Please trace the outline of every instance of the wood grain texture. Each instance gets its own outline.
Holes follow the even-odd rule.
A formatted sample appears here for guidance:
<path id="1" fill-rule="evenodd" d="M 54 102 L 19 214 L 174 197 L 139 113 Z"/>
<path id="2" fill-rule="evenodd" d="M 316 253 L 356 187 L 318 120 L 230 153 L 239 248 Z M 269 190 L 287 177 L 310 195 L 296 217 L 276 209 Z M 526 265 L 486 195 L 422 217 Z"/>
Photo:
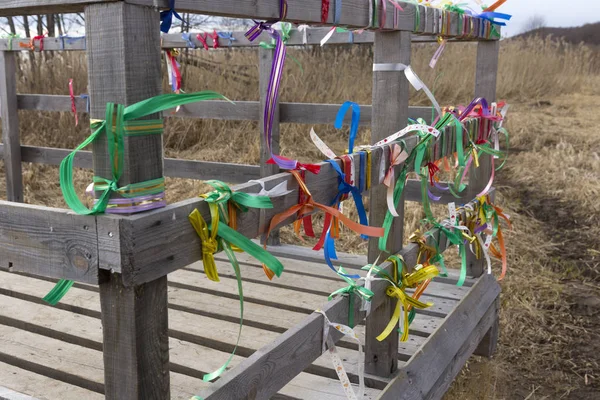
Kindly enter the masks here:
<path id="1" fill-rule="evenodd" d="M 3 386 L 0 386 L 0 400 L 36 400 L 36 399 L 30 396 L 21 393 L 15 392 L 16 391 L 10 389 Z"/>
<path id="2" fill-rule="evenodd" d="M 6 179 L 7 200 L 17 202 L 23 202 L 23 189 L 20 146 L 19 125 L 17 107 L 16 101 L 17 97 L 16 90 L 16 67 L 15 54 L 7 52 L 0 52 L 0 117 L 2 120 L 2 133 L 4 166 Z"/>
<path id="3" fill-rule="evenodd" d="M 217 2 L 209 0 L 178 0 L 177 5 L 178 11 L 241 18 L 249 18 L 261 20 L 279 19 L 279 0 L 224 0 Z M 333 12 L 329 12 L 329 18 L 325 24 L 321 24 L 321 0 L 300 0 L 290 1 L 286 20 L 291 22 L 332 26 L 334 22 Z M 358 0 L 344 0 L 340 21 L 337 25 L 358 28 L 363 28 L 369 25 L 369 2 Z M 411 3 L 400 2 L 404 11 L 399 14 L 398 30 L 412 32 L 415 28 L 415 5 Z M 130 3 L 152 6 L 157 2 L 160 7 L 168 8 L 168 0 L 125 0 Z M 394 30 L 394 7 L 387 7 L 385 30 Z M 419 31 L 423 34 L 434 34 L 437 32 Z M 421 6 L 421 14 L 425 14 L 425 7 Z"/>
<path id="4" fill-rule="evenodd" d="M 271 78 L 271 73 L 274 56 L 274 50 L 260 47 L 258 52 L 259 86 L 259 95 L 260 101 L 259 116 L 260 146 L 260 176 L 264 178 L 281 172 L 277 164 L 267 164 L 267 161 L 272 157 L 268 147 L 265 128 L 265 108 L 268 92 L 268 88 Z M 270 148 L 274 154 L 279 154 L 280 150 L 280 115 L 278 98 L 274 106 L 273 113 Z M 266 240 L 267 245 L 276 245 L 280 244 L 279 230 L 274 230 Z"/>
<path id="5" fill-rule="evenodd" d="M 496 98 L 496 94 L 499 48 L 500 43 L 496 41 L 478 42 L 476 65 L 475 97 L 482 97 L 486 99 L 490 105 Z M 482 154 L 479 161 L 479 168 L 471 168 L 469 172 L 469 180 L 468 197 L 473 198 L 487 186 L 492 172 L 492 160 L 490 155 Z M 467 264 L 468 270 L 468 275 L 476 277 L 484 273 L 485 260 L 483 256 L 479 260 L 470 252 L 468 252 Z M 489 121 L 482 121 L 483 124 L 489 124 Z"/>
<path id="6" fill-rule="evenodd" d="M 170 399 L 169 360 L 167 282 L 166 276 L 145 284 L 134 287 L 123 287 L 120 274 L 111 274 L 109 282 L 100 286 L 100 294 L 102 314 L 105 386 L 105 399 Z"/>
<path id="7" fill-rule="evenodd" d="M 155 25 L 159 17 L 157 12 L 151 8 L 135 6 L 120 2 L 113 4 L 102 4 L 87 6 L 86 11 L 86 30 L 87 34 L 89 91 L 91 102 L 91 118 L 105 119 L 106 103 L 111 102 L 125 105 L 129 105 L 161 94 L 160 32 Z M 161 135 L 125 136 L 123 173 L 118 182 L 119 186 L 146 181 L 163 177 L 163 152 Z M 95 175 L 108 179 L 112 179 L 112 167 L 109 161 L 106 138 L 103 134 L 93 144 Z M 158 115 L 150 115 L 146 119 L 160 118 Z M 114 192 L 112 197 L 118 197 Z"/>
<path id="8" fill-rule="evenodd" d="M 406 126 L 408 118 L 409 84 L 403 72 L 373 72 L 372 120 L 371 143 L 375 143 Z M 385 328 L 394 312 L 396 300 L 389 297 L 379 308 L 375 308 L 367 318 L 365 344 L 365 371 L 376 376 L 389 377 L 396 371 L 398 364 L 398 333 L 395 329 L 384 341 L 375 339 Z M 410 32 L 377 32 L 375 36 L 374 55 L 374 63 L 402 63 L 410 66 L 411 53 Z M 388 210 L 386 198 L 387 186 L 379 185 L 377 173 L 372 176 L 372 188 L 370 194 L 370 208 L 369 223 L 374 226 L 382 226 Z M 404 202 L 404 193 L 396 208 L 399 215 L 392 223 L 386 247 L 392 254 L 397 253 L 403 246 Z M 379 249 L 379 238 L 371 238 L 369 242 L 368 255 L 369 262 L 375 262 L 377 258 L 384 259 L 389 255 Z M 396 173 L 400 172 L 400 167 L 396 167 Z"/>
<path id="9" fill-rule="evenodd" d="M 499 312 L 500 306 L 497 304 L 494 320 L 491 325 L 489 329 L 480 341 L 478 345 L 473 354 L 484 357 L 491 358 L 495 354 L 497 347 L 500 327 L 499 326 Z"/>
<path id="10" fill-rule="evenodd" d="M 35 14 L 66 13 L 79 12 L 83 11 L 84 6 L 95 3 L 120 1 L 122 0 L 3 0 L 0 4 L 0 16 L 32 15 Z"/>
<path id="11" fill-rule="evenodd" d="M 174 118 L 195 118 L 229 120 L 260 121 L 260 103 L 255 101 L 236 101 L 232 104 L 226 101 L 212 100 L 184 105 L 175 114 L 175 109 L 168 110 L 163 113 L 163 117 Z M 334 122 L 341 104 L 327 104 L 283 102 L 280 105 L 280 123 L 319 124 L 330 124 Z M 59 95 L 48 95 L 24 94 L 17 96 L 18 109 L 23 110 L 58 111 L 71 112 L 71 96 Z M 432 115 L 432 107 L 410 106 L 408 116 L 413 119 L 422 118 L 430 122 Z M 360 126 L 371 126 L 371 105 L 361 105 L 361 115 Z M 86 100 L 77 96 L 76 101 L 78 112 L 86 113 Z M 351 115 L 347 114 L 344 120 L 344 125 L 350 125 Z"/>
<path id="12" fill-rule="evenodd" d="M 415 354 L 399 372 L 398 376 L 392 380 L 378 399 L 392 399 L 396 400 L 422 398 L 433 389 L 438 379 L 444 375 L 447 367 L 455 362 L 455 357 L 460 353 L 469 337 L 480 326 L 481 338 L 489 328 L 491 320 L 487 326 L 479 324 L 500 293 L 500 288 L 493 276 L 489 275 L 482 275 L 467 295 L 447 317 L 443 325 L 434 332 L 423 345 L 422 350 Z M 474 341 L 472 350 L 477 346 L 478 341 Z"/>
<path id="13" fill-rule="evenodd" d="M 42 276 L 70 279 L 75 281 L 98 284 L 99 280 L 98 273 L 98 257 L 97 238 L 95 216 L 81 216 L 65 210 L 0 201 L 0 259 L 3 267 L 13 271 L 21 271 Z"/>
<path id="14" fill-rule="evenodd" d="M 490 324 L 494 325 L 494 320 L 497 316 L 499 306 L 499 297 L 494 302 L 488 309 L 475 328 L 467 338 L 456 354 L 451 363 L 447 366 L 445 370 L 437 380 L 430 391 L 424 398 L 426 400 L 441 400 L 452 383 L 454 379 L 460 372 L 465 364 L 472 354 L 478 354 L 473 351 L 475 347 Z"/>
<path id="15" fill-rule="evenodd" d="M 241 183 L 260 177 L 259 166 L 250 165 L 189 160 L 166 158 L 164 161 L 164 170 L 165 176 L 201 180 L 216 179 L 232 183 Z M 61 162 L 72 150 L 31 146 L 21 146 L 21 157 L 23 162 L 28 162 L 51 165 L 60 165 Z M 91 169 L 93 165 L 92 151 L 79 151 L 74 158 L 74 167 Z M 4 146 L 0 143 L 0 159 L 4 158 L 3 157 Z"/>

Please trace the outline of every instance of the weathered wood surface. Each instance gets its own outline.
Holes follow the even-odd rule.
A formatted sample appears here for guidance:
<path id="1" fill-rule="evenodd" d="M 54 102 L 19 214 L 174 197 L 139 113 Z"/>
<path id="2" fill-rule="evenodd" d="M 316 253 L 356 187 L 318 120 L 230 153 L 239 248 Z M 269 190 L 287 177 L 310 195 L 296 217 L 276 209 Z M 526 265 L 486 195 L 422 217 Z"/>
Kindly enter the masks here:
<path id="1" fill-rule="evenodd" d="M 120 1 L 122 0 L 3 0 L 0 4 L 0 16 L 10 16 L 40 14 L 79 12 L 83 11 L 84 6 L 94 3 Z"/>
<path id="2" fill-rule="evenodd" d="M 478 43 L 477 52 L 475 87 L 475 97 L 482 97 L 486 99 L 490 105 L 496 98 L 496 94 L 499 48 L 499 42 L 482 42 Z M 492 159 L 490 155 L 482 154 L 479 160 L 479 168 L 470 168 L 469 175 L 469 187 L 467 192 L 469 197 L 473 198 L 485 188 L 489 181 L 492 172 Z M 468 273 L 472 276 L 478 277 L 484 273 L 485 261 L 484 256 L 479 259 L 469 252 L 467 261 Z M 489 121 L 482 121 L 483 124 L 489 124 Z"/>
<path id="3" fill-rule="evenodd" d="M 218 2 L 207 0 L 178 0 L 176 9 L 180 12 L 188 12 L 229 17 L 246 18 L 270 20 L 279 18 L 279 0 L 225 0 Z M 321 24 L 321 0 L 303 0 L 301 1 L 289 1 L 288 11 L 286 21 L 301 23 L 325 25 L 334 25 L 334 17 L 333 12 L 329 12 L 329 17 L 326 24 Z M 356 28 L 363 28 L 369 25 L 369 3 L 359 0 L 344 0 L 341 17 L 338 25 Z M 419 6 L 421 15 L 425 15 L 427 7 L 415 5 L 411 3 L 400 2 L 404 10 L 399 14 L 398 25 L 398 30 L 412 32 L 415 27 L 415 8 Z M 387 7 L 385 30 L 394 30 L 394 7 Z M 130 3 L 154 6 L 157 0 L 126 0 Z M 430 31 L 426 30 L 418 32 L 428 35 L 436 35 L 440 33 L 439 29 Z M 168 8 L 168 0 L 158 0 L 159 7 Z M 424 22 L 420 27 L 424 28 Z"/>
<path id="4" fill-rule="evenodd" d="M 14 53 L 0 52 L 0 117 L 2 120 L 2 138 L 4 151 L 3 153 L 7 195 L 7 200 L 18 202 L 23 202 L 23 188 L 21 162 L 20 145 L 19 125 L 16 100 L 17 96 L 16 89 L 16 65 Z"/>
<path id="5" fill-rule="evenodd" d="M 122 275 L 104 271 L 105 282 L 100 283 L 100 296 L 102 311 L 105 394 L 107 400 L 170 399 L 169 352 L 167 296 L 167 280 L 166 275 L 139 285 L 124 287 Z M 159 17 L 158 10 L 120 2 L 91 5 L 85 8 L 89 86 L 91 104 L 90 117 L 104 119 L 107 102 L 129 105 L 161 94 L 160 31 L 155 27 Z M 122 173 L 118 182 L 119 186 L 143 182 L 163 177 L 163 150 L 162 135 L 145 135 L 125 136 L 124 143 Z M 107 138 L 104 134 L 93 143 L 94 175 L 112 180 L 114 167 L 109 157 Z M 115 272 L 124 261 L 121 253 L 110 269 Z M 142 119 L 158 119 L 160 115 L 152 114 Z M 119 238 L 123 238 L 124 233 L 117 224 Z M 115 192 L 110 197 L 119 197 Z"/>
<path id="6" fill-rule="evenodd" d="M 230 120 L 258 121 L 260 117 L 260 103 L 255 101 L 237 101 L 233 103 L 225 101 L 212 100 L 184 105 L 176 113 L 174 108 L 164 112 L 162 117 L 185 118 L 196 118 Z M 281 102 L 280 107 L 280 123 L 317 124 L 333 124 L 340 106 L 339 104 L 291 103 Z M 71 96 L 60 95 L 19 94 L 17 98 L 18 109 L 23 110 L 58 111 L 71 112 Z M 410 106 L 408 116 L 413 119 L 422 118 L 429 122 L 432 117 L 432 107 Z M 371 126 L 371 105 L 361 105 L 361 115 L 360 126 Z M 76 96 L 77 111 L 81 113 L 86 113 L 87 100 Z M 352 117 L 349 113 L 344 120 L 344 125 L 349 125 Z"/>
<path id="7" fill-rule="evenodd" d="M 99 283 L 98 268 L 98 254 L 96 224 L 95 217 L 78 215 L 66 210 L 0 201 L 0 258 L 3 268 L 9 268 L 15 271 L 22 271 L 38 275 L 75 280 L 82 282 Z"/>
<path id="8" fill-rule="evenodd" d="M 254 179 L 258 179 L 260 175 L 258 166 L 251 165 L 213 162 L 167 158 L 164 161 L 164 172 L 167 177 L 187 178 L 201 180 L 216 179 L 232 183 L 242 183 Z M 21 146 L 21 157 L 23 162 L 28 162 L 51 165 L 60 165 L 61 162 L 72 150 L 31 146 Z M 73 166 L 81 168 L 86 168 L 91 169 L 93 165 L 92 151 L 80 151 L 75 156 Z M 0 159 L 2 159 L 4 148 L 0 143 Z"/>
<path id="9" fill-rule="evenodd" d="M 372 117 L 371 144 L 376 143 L 398 130 L 408 119 L 409 83 L 402 72 L 373 72 Z M 365 347 L 365 372 L 382 377 L 390 377 L 398 368 L 398 331 L 394 329 L 384 341 L 375 339 L 385 328 L 394 312 L 396 300 L 388 297 L 379 308 L 373 308 L 371 314 L 367 317 Z M 373 63 L 402 63 L 410 66 L 411 55 L 410 32 L 376 32 L 375 38 Z M 390 254 L 395 254 L 402 249 L 404 228 L 404 193 L 396 208 L 399 216 L 393 220 L 385 248 L 390 252 L 380 251 L 378 238 L 370 238 L 368 246 L 368 261 L 375 262 L 380 256 L 383 260 Z M 380 184 L 378 174 L 373 174 L 371 183 L 372 187 L 369 195 L 370 207 L 369 224 L 376 226 L 382 226 L 388 210 L 386 196 L 388 187 Z M 396 173 L 399 173 L 401 167 L 396 167 Z"/>
<path id="10" fill-rule="evenodd" d="M 478 335 L 480 339 L 489 328 L 492 321 L 487 319 L 484 324 L 480 326 L 480 321 L 485 317 L 488 310 L 495 302 L 500 292 L 500 288 L 493 276 L 483 274 L 472 288 L 470 292 L 447 317 L 443 326 L 433 333 L 423 345 L 422 350 L 416 353 L 407 364 L 399 370 L 398 376 L 394 378 L 380 396 L 379 399 L 410 399 L 421 398 L 433 388 L 439 378 L 444 376 L 447 366 L 453 363 L 457 354 L 463 356 L 469 353 L 463 346 L 472 333 L 480 327 Z M 479 341 L 475 341 L 472 345 L 474 349 Z"/>

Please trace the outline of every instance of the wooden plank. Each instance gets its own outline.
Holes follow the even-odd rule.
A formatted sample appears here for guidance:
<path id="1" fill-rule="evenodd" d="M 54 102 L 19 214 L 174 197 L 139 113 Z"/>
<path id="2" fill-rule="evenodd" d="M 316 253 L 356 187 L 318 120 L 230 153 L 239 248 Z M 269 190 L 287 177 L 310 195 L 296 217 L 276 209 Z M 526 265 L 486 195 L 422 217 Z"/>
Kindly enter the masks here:
<path id="1" fill-rule="evenodd" d="M 421 351 L 417 352 L 399 372 L 398 376 L 393 379 L 378 399 L 409 399 L 420 398 L 423 393 L 428 393 L 446 369 L 449 364 L 453 363 L 466 341 L 499 295 L 500 289 L 494 277 L 490 275 L 483 275 L 473 287 L 468 295 L 464 298 L 447 318 L 445 322 L 424 344 Z M 485 333 L 489 327 L 489 324 L 481 333 Z"/>
<path id="2" fill-rule="evenodd" d="M 71 100 L 70 96 L 64 95 L 49 95 L 27 94 L 19 94 L 17 97 L 17 109 L 22 110 L 57 111 L 71 112 Z M 76 106 L 79 113 L 87 113 L 87 107 L 88 103 L 86 99 L 77 96 L 75 99 Z"/>
<path id="3" fill-rule="evenodd" d="M 30 396 L 20 393 L 14 391 L 5 387 L 1 386 L 0 387 L 0 400 L 36 400 L 36 399 Z"/>
<path id="4" fill-rule="evenodd" d="M 475 347 L 485 333 L 487 327 L 494 324 L 494 321 L 497 317 L 498 310 L 500 306 L 499 301 L 499 297 L 490 307 L 479 322 L 476 327 L 465 341 L 452 361 L 433 386 L 430 392 L 423 398 L 427 400 L 441 400 L 452 383 L 454 379 L 460 372 L 467 361 L 474 352 Z"/>
<path id="5" fill-rule="evenodd" d="M 14 53 L 0 52 L 0 116 L 2 123 L 3 156 L 6 180 L 7 200 L 17 202 L 23 202 L 23 189 L 20 148 L 19 124 L 16 100 L 16 63 Z"/>
<path id="6" fill-rule="evenodd" d="M 75 281 L 99 284 L 97 236 L 95 217 L 77 215 L 68 210 L 0 201 L 0 258 L 2 262 L 2 267 L 14 271 L 22 271 L 37 275 L 75 280 Z"/>
<path id="7" fill-rule="evenodd" d="M 236 101 L 232 103 L 227 101 L 212 100 L 182 105 L 176 113 L 174 108 L 163 112 L 163 117 L 170 118 L 198 118 L 228 120 L 259 121 L 260 117 L 260 104 L 256 101 Z M 316 124 L 333 124 L 341 104 L 321 104 L 311 103 L 281 102 L 280 107 L 280 123 Z M 19 94 L 17 98 L 18 109 L 23 110 L 56 111 L 71 112 L 71 101 L 70 96 L 62 95 Z M 430 122 L 432 114 L 432 107 L 410 106 L 408 116 L 413 119 L 422 118 Z M 360 126 L 371 126 L 371 105 L 361 105 L 361 115 Z M 76 105 L 79 113 L 86 113 L 87 100 L 76 96 Z M 350 125 L 351 115 L 347 114 L 343 124 Z"/>
<path id="8" fill-rule="evenodd" d="M 270 20 L 279 18 L 279 0 L 224 0 L 216 3 L 210 0 L 178 0 L 177 5 L 178 11 L 238 18 L 245 18 Z M 321 0 L 304 0 L 301 5 L 293 3 L 289 5 L 286 21 L 300 23 L 326 25 L 334 25 L 334 17 L 333 12 L 329 12 L 329 18 L 325 24 L 321 24 Z M 359 0 L 345 0 L 339 23 L 335 25 L 357 28 L 363 28 L 369 24 L 369 3 Z M 415 5 L 411 3 L 399 2 L 404 10 L 399 15 L 397 30 L 413 32 L 415 25 Z M 161 7 L 168 8 L 168 0 L 125 0 L 130 3 L 153 6 L 157 4 Z M 387 7 L 386 22 L 384 29 L 389 30 L 394 30 L 394 7 Z M 420 32 L 424 34 L 430 34 L 435 32 Z"/>
<path id="9" fill-rule="evenodd" d="M 79 12 L 83 11 L 84 6 L 95 3 L 103 2 L 122 1 L 120 0 L 7 0 L 0 2 L 0 16 L 34 15 L 35 14 L 66 13 Z"/>
<path id="10" fill-rule="evenodd" d="M 373 99 L 371 143 L 376 143 L 406 125 L 408 118 L 409 83 L 402 72 L 373 71 Z M 371 314 L 367 316 L 365 346 L 365 371 L 376 376 L 389 377 L 395 372 L 398 366 L 398 333 L 395 329 L 384 341 L 375 339 L 385 328 L 394 312 L 396 301 L 392 298 L 387 298 L 380 307 L 372 309 Z M 377 32 L 375 36 L 374 55 L 374 63 L 397 63 L 410 64 L 411 54 L 410 32 Z M 403 247 L 404 203 L 404 193 L 396 208 L 399 216 L 395 218 L 391 225 L 388 239 L 385 246 L 390 253 L 382 252 L 379 247 L 379 238 L 370 238 L 368 248 L 368 262 L 374 262 L 379 258 L 387 258 L 388 254 L 396 254 Z M 379 177 L 376 172 L 372 178 L 372 188 L 370 192 L 370 207 L 369 224 L 382 227 L 388 209 L 386 198 L 387 187 L 379 184 Z"/>
<path id="11" fill-rule="evenodd" d="M 242 183 L 254 179 L 258 179 L 260 175 L 258 166 L 243 164 L 224 163 L 190 160 L 166 158 L 164 161 L 164 170 L 165 176 L 170 177 L 184 178 L 200 180 L 217 179 L 227 182 L 234 183 Z M 60 165 L 61 161 L 72 151 L 67 149 L 50 148 L 33 146 L 21 146 L 21 157 L 23 162 L 29 162 L 50 165 Z M 93 165 L 92 151 L 79 151 L 74 158 L 74 167 L 91 169 Z M 4 146 L 0 143 L 0 158 L 3 157 Z"/>
<path id="12" fill-rule="evenodd" d="M 6 363 L 0 362 L 0 381 L 9 388 L 14 390 L 32 395 L 36 398 L 41 399 L 82 400 L 80 399 L 99 400 L 104 400 L 104 395 L 97 393 L 41 375 Z M 4 393 L 0 392 L 0 399 L 13 400 L 32 400 L 25 398 L 13 397 Z"/>
<path id="13" fill-rule="evenodd" d="M 259 60 L 258 68 L 259 70 L 259 96 L 260 100 L 259 117 L 260 145 L 260 176 L 264 178 L 276 174 L 280 172 L 279 166 L 275 164 L 266 164 L 271 157 L 271 151 L 275 154 L 280 154 L 280 115 L 278 98 L 273 106 L 272 117 L 270 117 L 272 122 L 270 135 L 272 140 L 267 144 L 266 122 L 265 118 L 270 116 L 265 115 L 268 90 L 271 80 L 272 65 L 274 57 L 274 50 L 260 47 L 258 56 Z M 269 245 L 280 245 L 280 240 L 279 230 L 274 230 L 265 241 Z M 271 149 L 269 152 L 269 145 Z"/>
<path id="14" fill-rule="evenodd" d="M 124 287 L 122 275 L 105 272 L 108 280 L 100 285 L 100 295 L 102 311 L 105 394 L 107 399 L 169 399 L 170 394 L 167 281 L 166 276 L 132 287 Z M 112 102 L 129 105 L 161 94 L 160 33 L 155 24 L 159 20 L 158 10 L 119 2 L 114 4 L 99 4 L 86 7 L 85 13 L 88 53 L 88 71 L 92 118 L 104 118 L 106 103 Z M 163 177 L 163 158 L 162 135 L 137 135 L 125 137 L 124 142 L 122 174 L 118 181 L 119 186 L 143 182 Z M 113 166 L 110 162 L 106 136 L 93 142 L 94 174 L 111 180 Z M 155 119 L 160 117 L 155 114 L 143 118 Z M 119 234 L 121 239 L 126 232 L 120 229 Z"/>
<path id="15" fill-rule="evenodd" d="M 496 98 L 496 93 L 499 51 L 499 42 L 496 41 L 478 42 L 477 52 L 475 90 L 475 97 L 482 97 L 486 99 L 490 105 Z M 492 161 L 491 156 L 482 154 L 479 161 L 479 168 L 470 168 L 469 175 L 469 180 L 468 197 L 473 198 L 487 186 L 492 172 Z M 483 257 L 477 259 L 471 252 L 467 252 L 467 266 L 469 276 L 477 277 L 482 275 L 484 271 L 485 261 Z M 490 122 L 481 120 L 484 125 Z"/>

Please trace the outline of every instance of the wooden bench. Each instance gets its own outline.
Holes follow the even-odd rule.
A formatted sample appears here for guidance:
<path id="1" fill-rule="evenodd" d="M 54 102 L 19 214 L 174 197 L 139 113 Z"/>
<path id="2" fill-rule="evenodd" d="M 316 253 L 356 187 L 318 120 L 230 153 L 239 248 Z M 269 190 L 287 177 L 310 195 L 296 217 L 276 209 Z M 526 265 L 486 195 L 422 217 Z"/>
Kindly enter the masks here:
<path id="1" fill-rule="evenodd" d="M 496 346 L 498 330 L 499 286 L 490 275 L 483 275 L 483 261 L 470 257 L 467 284 L 459 289 L 452 277 L 436 279 L 424 296 L 436 303 L 433 308 L 420 311 L 411 328 L 411 341 L 401 344 L 396 331 L 380 343 L 375 338 L 388 322 L 395 301 L 386 296 L 384 282 L 373 282 L 372 312 L 367 318 L 357 297 L 351 307 L 347 296 L 323 304 L 326 296 L 341 285 L 335 276 L 327 275 L 318 254 L 283 246 L 269 249 L 282 257 L 286 270 L 280 279 L 267 283 L 257 262 L 242 257 L 247 309 L 242 340 L 233 362 L 235 367 L 209 386 L 200 378 L 220 366 L 234 346 L 237 335 L 238 309 L 234 280 L 222 258 L 219 262 L 222 280 L 218 285 L 207 280 L 196 262 L 202 258 L 198 238 L 186 218 L 195 207 L 208 219 L 208 207 L 202 199 L 190 199 L 150 212 L 128 216 L 81 216 L 65 210 L 22 204 L 21 161 L 57 164 L 66 150 L 20 146 L 17 109 L 68 110 L 70 99 L 60 96 L 17 95 L 15 84 L 15 54 L 0 40 L 0 93 L 3 134 L 2 155 L 6 172 L 8 202 L 0 201 L 0 370 L 0 384 L 8 388 L 0 395 L 13 400 L 10 390 L 41 398 L 168 399 L 187 398 L 201 389 L 203 399 L 345 398 L 330 362 L 322 354 L 324 316 L 314 310 L 322 309 L 332 322 L 348 324 L 350 308 L 366 347 L 365 362 L 368 398 L 440 399 L 471 354 L 492 355 Z M 103 118 L 107 101 L 129 104 L 160 94 L 160 50 L 156 6 L 166 7 L 167 0 L 26 0 L 0 3 L 0 16 L 85 10 L 87 35 L 85 43 L 89 65 L 90 117 Z M 289 173 L 277 174 L 263 162 L 262 167 L 163 159 L 160 136 L 126 139 L 125 170 L 121 184 L 140 182 L 167 174 L 195 179 L 216 178 L 241 182 L 260 176 L 268 188 L 286 180 L 293 193 L 273 201 L 274 209 L 266 212 L 266 220 L 297 202 L 298 189 Z M 374 44 L 374 63 L 410 63 L 412 37 L 415 33 L 430 38 L 441 34 L 441 21 L 450 22 L 447 37 L 461 39 L 457 14 L 405 3 L 396 28 L 393 7 L 388 7 L 386 29 L 368 35 Z M 373 72 L 373 102 L 366 109 L 374 143 L 405 125 L 409 116 L 420 116 L 429 109 L 408 107 L 409 82 L 398 72 Z M 278 15 L 278 0 L 196 1 L 177 1 L 179 11 L 268 20 Z M 499 42 L 485 35 L 486 21 L 468 17 L 475 30 L 468 40 L 478 40 L 475 96 L 495 100 Z M 217 101 L 184 108 L 182 117 L 260 119 L 265 107 L 263 102 L 241 102 L 237 106 Z M 276 123 L 332 121 L 337 105 L 281 103 Z M 319 175 L 307 177 L 307 185 L 320 203 L 330 203 L 337 191 L 337 173 L 325 162 Z M 288 0 L 290 21 L 320 24 L 320 0 Z M 91 153 L 81 153 L 75 165 L 93 167 L 97 176 L 111 173 L 105 142 L 98 140 Z M 361 28 L 369 17 L 368 1 L 345 0 L 340 25 Z M 417 244 L 404 246 L 403 215 L 394 222 L 389 248 L 404 257 L 410 267 L 416 264 Z M 57 307 L 47 307 L 39 298 L 61 277 L 79 282 Z M 489 156 L 483 156 L 476 174 L 470 174 L 468 191 L 461 202 L 468 202 L 485 186 L 491 173 Z M 385 190 L 374 178 L 370 199 L 370 223 L 381 226 L 386 211 Z M 256 209 L 238 217 L 238 232 L 253 239 L 266 231 Z M 332 332 L 353 382 L 358 381 L 357 347 Z M 368 258 L 347 255 L 341 264 L 356 270 L 379 256 L 376 240 L 370 241 Z M 371 165 L 389 164 L 389 148 L 375 148 Z M 419 190 L 414 182 L 407 187 L 406 199 L 417 200 Z M 448 242 L 438 230 L 431 235 L 443 252 Z M 260 188 L 255 182 L 234 189 L 256 194 Z M 262 71 L 270 66 L 270 52 L 261 50 Z M 435 158 L 452 154 L 440 145 Z M 179 46 L 176 39 L 167 38 L 165 47 Z M 407 139 L 409 151 L 417 143 L 414 136 Z M 266 86 L 266 74 L 261 74 L 261 87 Z M 61 44 L 49 38 L 49 48 Z M 334 24 L 332 14 L 325 26 Z M 65 50 L 76 50 L 78 43 Z"/>

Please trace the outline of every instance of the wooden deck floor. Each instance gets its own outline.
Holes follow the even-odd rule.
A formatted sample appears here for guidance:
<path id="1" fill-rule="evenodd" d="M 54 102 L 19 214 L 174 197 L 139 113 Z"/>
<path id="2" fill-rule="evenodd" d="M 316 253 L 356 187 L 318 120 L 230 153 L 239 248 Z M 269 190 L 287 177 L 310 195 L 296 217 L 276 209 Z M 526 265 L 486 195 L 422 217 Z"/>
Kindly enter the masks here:
<path id="1" fill-rule="evenodd" d="M 60 303 L 52 308 L 40 300 L 53 287 L 54 281 L 0 271 L 0 386 L 40 399 L 102 399 L 103 389 L 102 333 L 98 287 L 76 284 Z M 228 357 L 237 339 L 239 310 L 235 279 L 231 266 L 219 255 L 220 283 L 209 281 L 204 275 L 201 264 L 195 264 L 169 275 L 169 306 L 171 390 L 173 399 L 188 399 L 207 385 L 201 380 L 202 374 L 216 370 Z M 331 292 L 343 286 L 343 282 L 323 264 L 280 257 L 286 269 L 281 278 L 269 283 L 260 265 L 243 254 L 238 256 L 241 262 L 245 297 L 245 319 L 241 341 L 231 366 L 235 367 L 242 360 L 320 307 Z M 455 286 L 449 278 L 431 283 L 422 300 L 434 302 L 435 306 L 420 312 L 411 326 L 409 343 L 400 343 L 399 354 L 400 365 L 407 362 L 468 291 L 473 281 L 461 288 Z M 327 355 L 319 359 L 282 389 L 276 399 L 346 399 Z M 352 342 L 341 341 L 338 346 L 352 381 L 356 383 L 357 348 Z M 370 377 L 365 398 L 374 399 L 386 385 L 386 380 Z M 364 338 L 364 326 L 357 326 L 357 333 Z"/>

